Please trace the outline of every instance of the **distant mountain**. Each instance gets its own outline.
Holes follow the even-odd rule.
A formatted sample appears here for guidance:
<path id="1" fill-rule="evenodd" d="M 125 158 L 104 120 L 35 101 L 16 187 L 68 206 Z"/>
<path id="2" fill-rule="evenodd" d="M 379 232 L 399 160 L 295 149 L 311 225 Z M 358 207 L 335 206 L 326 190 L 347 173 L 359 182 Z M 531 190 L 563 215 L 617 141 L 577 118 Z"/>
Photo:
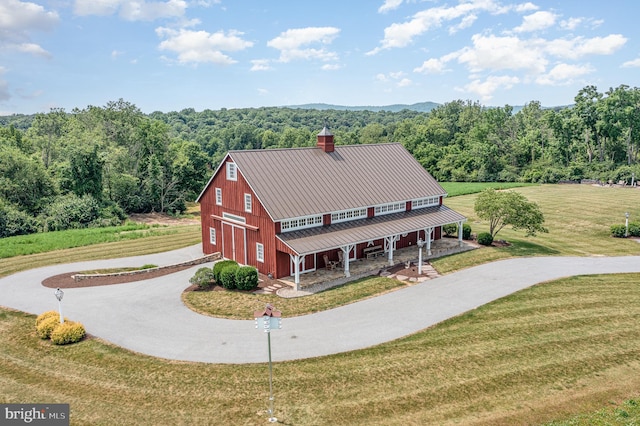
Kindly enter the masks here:
<path id="1" fill-rule="evenodd" d="M 407 104 L 397 104 L 382 106 L 348 106 L 319 103 L 314 103 L 308 104 L 283 106 L 289 108 L 296 109 L 337 110 L 362 111 L 368 110 L 374 112 L 384 111 L 393 112 L 398 112 L 404 110 L 404 109 L 421 112 L 428 112 L 441 105 L 433 102 L 419 102 L 421 103 Z"/>

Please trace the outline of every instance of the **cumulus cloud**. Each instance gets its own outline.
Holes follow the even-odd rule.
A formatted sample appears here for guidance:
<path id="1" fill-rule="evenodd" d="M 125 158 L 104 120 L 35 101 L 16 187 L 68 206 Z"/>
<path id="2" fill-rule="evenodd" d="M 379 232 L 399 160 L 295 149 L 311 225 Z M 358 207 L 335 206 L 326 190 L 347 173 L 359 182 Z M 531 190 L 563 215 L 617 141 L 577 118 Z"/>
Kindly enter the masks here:
<path id="1" fill-rule="evenodd" d="M 177 30 L 169 28 L 160 27 L 155 30 L 158 36 L 165 39 L 159 44 L 159 49 L 177 53 L 178 63 L 185 64 L 191 63 L 195 64 L 208 62 L 223 65 L 228 65 L 237 62 L 222 52 L 239 51 L 251 47 L 254 43 L 244 40 L 240 37 L 243 33 L 233 30 L 227 32 L 219 31 L 215 33 L 211 33 L 204 31 L 195 31 L 184 29 Z"/>
<path id="2" fill-rule="evenodd" d="M 495 91 L 499 89 L 511 89 L 516 84 L 520 82 L 520 78 L 513 76 L 489 76 L 483 81 L 479 79 L 475 79 L 468 84 L 464 86 L 463 91 L 469 92 L 477 94 L 483 101 L 487 101 L 491 99 Z"/>
<path id="3" fill-rule="evenodd" d="M 553 13 L 546 11 L 539 11 L 530 15 L 523 17 L 523 21 L 521 25 L 513 29 L 516 33 L 526 32 L 530 32 L 542 30 L 550 27 L 554 25 L 557 19 L 557 15 Z"/>
<path id="4" fill-rule="evenodd" d="M 122 18 L 129 21 L 152 21 L 161 18 L 166 18 L 179 17 L 183 16 L 187 7 L 186 1 L 182 0 L 170 0 L 155 2 L 148 2 L 144 0 L 133 1 L 127 0 L 75 0 L 74 9 L 75 14 L 81 16 L 93 15 L 104 16 L 112 15 L 117 13 Z"/>
<path id="5" fill-rule="evenodd" d="M 555 66 L 547 73 L 538 77 L 535 82 L 542 85 L 558 85 L 571 83 L 576 78 L 592 72 L 595 70 L 589 65 L 578 65 L 561 63 Z"/>
<path id="6" fill-rule="evenodd" d="M 51 31 L 59 21 L 59 17 L 57 13 L 53 11 L 47 11 L 43 6 L 29 2 L 24 2 L 17 0 L 5 0 L 0 3 L 0 49 L 13 50 L 38 56 L 50 57 L 49 53 L 39 45 L 31 42 L 31 33 L 38 31 Z"/>
<path id="7" fill-rule="evenodd" d="M 413 71 L 418 73 L 429 74 L 442 74 L 445 70 L 446 62 L 441 59 L 431 58 L 423 62 L 421 66 L 414 69 Z"/>
<path id="8" fill-rule="evenodd" d="M 277 37 L 267 42 L 267 46 L 274 48 L 280 51 L 279 61 L 284 62 L 288 62 L 299 59 L 307 60 L 316 59 L 323 61 L 335 61 L 339 58 L 336 53 L 325 49 L 324 45 L 331 44 L 340 31 L 340 29 L 333 27 L 306 27 L 308 28 L 290 29 L 282 33 Z M 320 44 L 321 48 L 312 48 L 307 46 Z"/>
<path id="9" fill-rule="evenodd" d="M 379 13 L 385 13 L 392 10 L 396 9 L 402 4 L 403 0 L 385 0 L 384 3 L 378 10 Z"/>
<path id="10" fill-rule="evenodd" d="M 409 86 L 413 84 L 412 80 L 406 77 L 406 73 L 401 71 L 396 72 L 389 72 L 388 74 L 380 73 L 375 75 L 374 79 L 382 83 L 386 83 L 392 85 L 396 87 L 405 87 Z"/>
<path id="11" fill-rule="evenodd" d="M 561 58 L 576 59 L 589 55 L 609 55 L 614 53 L 622 47 L 627 42 L 627 38 L 619 34 L 612 34 L 605 37 L 595 37 L 591 38 L 577 37 L 569 39 L 558 39 L 547 41 L 545 49 L 548 53 Z"/>
<path id="12" fill-rule="evenodd" d="M 273 69 L 270 65 L 270 61 L 267 59 L 257 59 L 255 60 L 251 60 L 252 66 L 250 70 L 251 71 L 265 71 Z"/>
<path id="13" fill-rule="evenodd" d="M 523 40 L 517 37 L 507 36 L 502 37 L 491 35 L 474 35 L 472 38 L 473 46 L 465 48 L 459 53 L 458 61 L 467 65 L 472 73 L 484 70 L 503 70 L 507 69 L 514 70 L 518 69 L 536 73 L 543 72 L 548 62 L 540 45 L 544 43 L 539 39 Z"/>
<path id="14" fill-rule="evenodd" d="M 621 67 L 626 68 L 631 68 L 640 67 L 640 58 L 638 58 L 633 60 L 624 62 L 621 66 Z"/>

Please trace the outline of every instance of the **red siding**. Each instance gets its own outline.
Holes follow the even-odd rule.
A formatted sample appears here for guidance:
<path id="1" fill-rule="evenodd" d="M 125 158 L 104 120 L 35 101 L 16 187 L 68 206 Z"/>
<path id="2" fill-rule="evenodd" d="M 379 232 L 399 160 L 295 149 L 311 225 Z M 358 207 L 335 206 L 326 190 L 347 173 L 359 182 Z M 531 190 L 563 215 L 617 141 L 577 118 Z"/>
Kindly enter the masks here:
<path id="1" fill-rule="evenodd" d="M 331 214 L 327 214 L 323 215 L 323 226 L 329 226 L 331 223 Z"/>
<path id="2" fill-rule="evenodd" d="M 406 210 L 407 212 L 411 211 L 412 206 L 412 202 L 410 201 L 406 201 Z"/>

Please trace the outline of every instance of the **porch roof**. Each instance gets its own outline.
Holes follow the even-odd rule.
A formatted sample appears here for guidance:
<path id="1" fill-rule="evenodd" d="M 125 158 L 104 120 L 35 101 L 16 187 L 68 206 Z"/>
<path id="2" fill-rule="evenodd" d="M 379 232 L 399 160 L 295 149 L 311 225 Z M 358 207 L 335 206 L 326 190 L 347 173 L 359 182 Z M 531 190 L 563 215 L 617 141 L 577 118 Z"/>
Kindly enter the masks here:
<path id="1" fill-rule="evenodd" d="M 466 220 L 464 216 L 443 205 L 441 206 L 418 209 L 407 212 L 403 212 L 348 222 L 339 223 L 321 227 L 307 229 L 280 234 L 276 237 L 299 255 L 320 252 L 337 248 L 350 244 L 356 244 L 416 231 Z"/>

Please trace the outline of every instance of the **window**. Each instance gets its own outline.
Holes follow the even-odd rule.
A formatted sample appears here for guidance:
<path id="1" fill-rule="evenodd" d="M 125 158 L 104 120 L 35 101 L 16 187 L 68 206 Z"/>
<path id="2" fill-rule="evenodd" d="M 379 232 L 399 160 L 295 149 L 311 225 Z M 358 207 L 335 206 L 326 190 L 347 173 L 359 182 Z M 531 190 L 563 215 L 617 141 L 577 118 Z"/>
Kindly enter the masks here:
<path id="1" fill-rule="evenodd" d="M 252 211 L 252 203 L 251 194 L 244 194 L 244 198 L 245 212 L 247 212 L 251 213 Z"/>
<path id="2" fill-rule="evenodd" d="M 223 212 L 222 215 L 223 218 L 233 221 L 241 223 L 246 223 L 246 219 L 243 217 L 235 215 L 229 213 Z"/>
<path id="3" fill-rule="evenodd" d="M 216 229 L 214 228 L 210 228 L 209 232 L 210 234 L 210 242 L 212 245 L 216 245 Z"/>
<path id="4" fill-rule="evenodd" d="M 375 208 L 375 215 L 377 216 L 389 214 L 397 212 L 406 211 L 406 202 L 401 202 L 399 203 L 393 203 L 377 206 Z"/>
<path id="5" fill-rule="evenodd" d="M 363 209 L 359 209 L 336 212 L 331 214 L 331 222 L 336 223 L 348 221 L 367 217 L 367 209 L 365 208 Z"/>
<path id="6" fill-rule="evenodd" d="M 322 225 L 322 215 L 305 217 L 304 217 L 287 220 L 281 222 L 281 231 L 284 232 L 314 227 Z"/>
<path id="7" fill-rule="evenodd" d="M 256 257 L 257 261 L 262 262 L 264 262 L 264 248 L 263 244 L 259 243 L 257 243 L 256 246 Z"/>
<path id="8" fill-rule="evenodd" d="M 227 180 L 236 181 L 237 181 L 237 171 L 235 163 L 231 162 L 227 162 L 226 165 L 226 174 Z"/>
<path id="9" fill-rule="evenodd" d="M 215 188 L 216 201 L 216 205 L 222 205 L 222 189 L 220 188 Z"/>
<path id="10" fill-rule="evenodd" d="M 440 196 L 435 196 L 433 197 L 424 198 L 422 199 L 412 200 L 412 209 L 416 209 L 421 208 L 435 206 L 439 205 Z"/>

